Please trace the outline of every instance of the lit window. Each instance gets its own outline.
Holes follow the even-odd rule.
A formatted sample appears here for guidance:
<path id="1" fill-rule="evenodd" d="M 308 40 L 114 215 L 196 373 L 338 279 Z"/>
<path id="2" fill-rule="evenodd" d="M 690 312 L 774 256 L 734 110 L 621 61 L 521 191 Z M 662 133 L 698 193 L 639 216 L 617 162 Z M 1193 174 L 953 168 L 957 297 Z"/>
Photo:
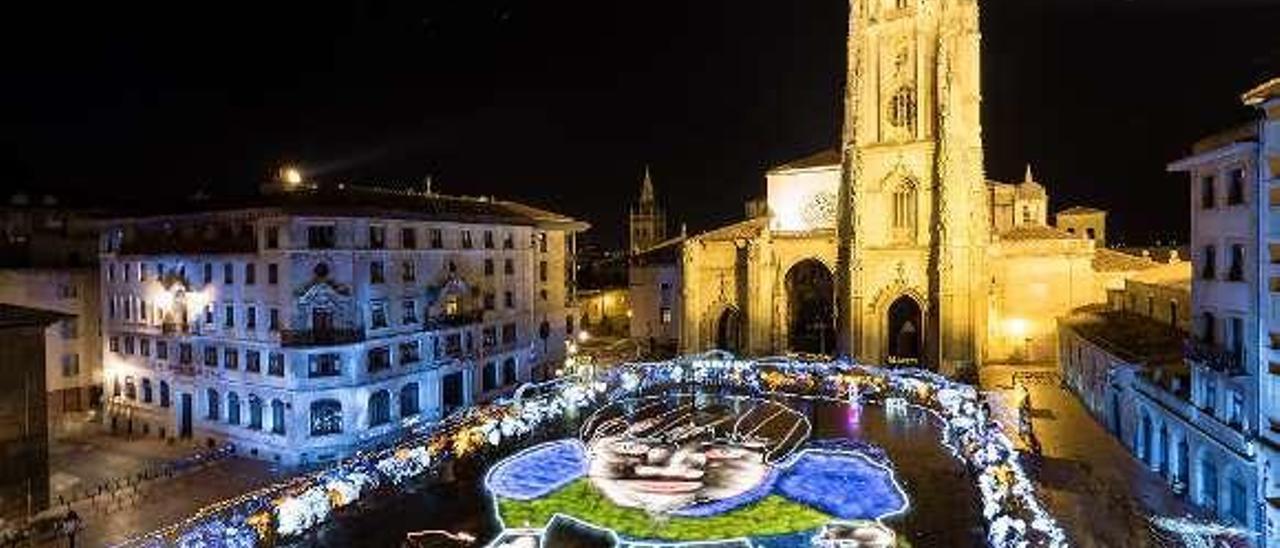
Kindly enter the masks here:
<path id="1" fill-rule="evenodd" d="M 336 400 L 326 399 L 313 402 L 310 407 L 311 421 L 311 436 L 317 436 L 342 433 L 342 414 L 341 403 Z"/>

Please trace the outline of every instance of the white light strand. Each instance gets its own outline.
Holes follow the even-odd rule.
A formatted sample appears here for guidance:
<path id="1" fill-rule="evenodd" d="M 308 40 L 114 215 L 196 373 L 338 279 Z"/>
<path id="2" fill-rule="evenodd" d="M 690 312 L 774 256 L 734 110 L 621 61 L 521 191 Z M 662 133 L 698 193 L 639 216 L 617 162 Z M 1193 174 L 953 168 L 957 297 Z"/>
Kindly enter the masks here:
<path id="1" fill-rule="evenodd" d="M 430 428 L 421 428 L 395 448 L 374 452 L 361 452 L 323 470 L 207 507 L 183 522 L 129 541 L 125 546 L 151 546 L 157 541 L 188 546 L 207 546 L 216 530 L 219 545 L 249 545 L 245 541 L 293 537 L 327 520 L 337 510 L 384 486 L 397 486 L 432 471 L 445 460 L 465 458 L 483 446 L 498 447 L 508 440 L 516 440 L 571 412 L 593 406 L 604 396 L 605 402 L 668 387 L 686 384 L 842 400 L 852 394 L 859 398 L 877 398 L 896 410 L 909 404 L 927 409 L 944 423 L 943 443 L 974 471 L 991 547 L 1066 546 L 1065 534 L 1035 496 L 1033 486 L 1020 465 L 1013 444 L 986 414 L 973 387 L 955 382 L 935 373 L 913 369 L 890 370 L 844 362 L 806 362 L 784 357 L 742 361 L 720 351 L 664 362 L 629 364 L 604 371 L 602 381 L 591 385 L 577 378 L 559 380 L 537 387 L 545 396 L 473 407 L 458 418 Z"/>

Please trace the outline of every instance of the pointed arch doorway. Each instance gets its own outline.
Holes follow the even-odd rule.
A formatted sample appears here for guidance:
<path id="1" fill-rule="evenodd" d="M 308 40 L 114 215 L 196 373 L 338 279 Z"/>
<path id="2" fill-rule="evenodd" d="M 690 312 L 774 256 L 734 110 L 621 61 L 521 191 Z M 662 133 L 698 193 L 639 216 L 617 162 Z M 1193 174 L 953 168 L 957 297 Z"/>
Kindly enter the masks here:
<path id="1" fill-rule="evenodd" d="M 918 302 L 909 295 L 902 295 L 892 302 L 887 310 L 887 362 L 891 365 L 917 366 L 923 363 L 923 330 L 922 311 Z"/>
<path id="2" fill-rule="evenodd" d="M 785 279 L 787 306 L 788 350 L 817 354 L 833 354 L 835 345 L 834 304 L 834 277 L 826 265 L 815 259 L 806 259 L 795 264 L 787 272 Z"/>
<path id="3" fill-rule="evenodd" d="M 734 308 L 730 307 L 725 309 L 721 314 L 716 323 L 716 348 L 730 352 L 736 355 L 741 355 L 742 349 L 742 335 L 741 314 Z"/>

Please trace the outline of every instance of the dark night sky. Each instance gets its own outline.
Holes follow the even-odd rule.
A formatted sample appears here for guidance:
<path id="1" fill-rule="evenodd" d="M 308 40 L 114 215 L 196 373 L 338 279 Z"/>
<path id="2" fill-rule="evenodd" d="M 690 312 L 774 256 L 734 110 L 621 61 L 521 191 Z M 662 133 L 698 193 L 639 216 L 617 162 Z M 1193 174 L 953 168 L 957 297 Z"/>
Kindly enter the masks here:
<path id="1" fill-rule="evenodd" d="M 417 182 L 432 172 L 438 191 L 512 197 L 590 220 L 605 243 L 621 243 L 624 216 L 646 162 L 652 164 L 660 197 L 676 219 L 696 230 L 741 217 L 743 199 L 762 194 L 764 169 L 834 144 L 839 132 L 846 2 L 842 0 L 702 0 L 631 2 L 571 0 L 419 0 L 343 5 L 320 2 L 172 3 L 159 7 L 107 1 L 85 8 L 47 1 L 38 13 L 7 12 L 0 25 L 4 62 L 0 99 L 0 189 L 56 193 L 85 204 L 170 200 L 204 187 L 213 193 L 244 194 L 285 160 L 298 161 L 310 175 L 330 181 Z M 1198 137 L 1249 118 L 1237 96 L 1268 74 L 1280 74 L 1280 2 L 1257 0 L 988 0 L 984 1 L 984 113 L 988 176 L 1016 180 L 1029 160 L 1050 190 L 1054 209 L 1083 203 L 1112 210 L 1112 239 L 1140 243 L 1186 233 L 1185 181 L 1163 170 Z"/>

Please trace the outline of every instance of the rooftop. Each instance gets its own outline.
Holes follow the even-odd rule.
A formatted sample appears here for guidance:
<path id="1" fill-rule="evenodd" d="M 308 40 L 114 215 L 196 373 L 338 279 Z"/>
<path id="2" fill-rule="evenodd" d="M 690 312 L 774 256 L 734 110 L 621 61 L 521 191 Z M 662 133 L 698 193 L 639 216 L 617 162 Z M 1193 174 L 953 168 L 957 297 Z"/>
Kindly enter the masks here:
<path id="1" fill-rule="evenodd" d="M 1079 308 L 1060 320 L 1063 325 L 1071 328 L 1083 338 L 1132 363 L 1156 366 L 1177 366 L 1182 363 L 1184 333 L 1166 324 L 1138 314 L 1111 310 L 1101 303 Z"/>
<path id="2" fill-rule="evenodd" d="M 1094 270 L 1100 272 L 1118 272 L 1144 270 L 1156 267 L 1160 264 L 1149 258 L 1133 255 L 1105 248 L 1097 248 L 1092 263 Z"/>
<path id="3" fill-rule="evenodd" d="M 1053 227 L 1041 225 L 1021 225 L 999 234 L 1000 240 L 1013 241 L 1054 240 L 1069 240 L 1078 239 L 1077 237 L 1062 230 Z"/>
<path id="4" fill-rule="evenodd" d="M 1242 95 L 1242 99 L 1245 104 L 1251 106 L 1256 105 L 1280 96 L 1280 76 L 1269 80 L 1251 89 Z"/>
<path id="5" fill-rule="evenodd" d="M 840 150 L 834 148 L 821 151 L 770 169 L 768 173 L 772 173 L 791 170 L 836 167 L 841 166 L 842 158 Z"/>
<path id="6" fill-rule="evenodd" d="M 1179 261 L 1172 263 L 1160 263 L 1135 274 L 1130 279 L 1137 282 L 1168 287 L 1190 292 L 1192 272 L 1192 263 L 1187 261 Z"/>
<path id="7" fill-rule="evenodd" d="M 1213 134 L 1196 141 L 1192 146 L 1192 155 L 1197 155 L 1238 143 L 1247 142 L 1255 142 L 1259 133 L 1256 122 L 1248 122 Z"/>
<path id="8" fill-rule="evenodd" d="M 769 221 L 768 217 L 759 217 L 742 221 L 712 230 L 692 237 L 692 239 L 711 241 L 722 241 L 755 238 L 767 227 Z"/>
<path id="9" fill-rule="evenodd" d="M 1083 215 L 1102 214 L 1106 214 L 1106 210 L 1083 206 L 1074 206 L 1057 212 L 1056 215 Z"/>
<path id="10" fill-rule="evenodd" d="M 218 198 L 176 204 L 168 210 L 140 212 L 132 218 L 154 219 L 237 212 L 281 212 L 293 214 L 338 217 L 382 217 L 482 224 L 509 224 L 542 226 L 582 231 L 590 227 L 587 223 L 559 214 L 525 204 L 486 197 L 451 196 L 435 193 L 344 185 L 320 186 L 243 198 Z"/>
<path id="11" fill-rule="evenodd" d="M 682 235 L 666 240 L 636 254 L 631 259 L 631 264 L 639 266 L 650 264 L 664 264 L 675 263 L 679 261 L 682 245 L 686 238 Z"/>

